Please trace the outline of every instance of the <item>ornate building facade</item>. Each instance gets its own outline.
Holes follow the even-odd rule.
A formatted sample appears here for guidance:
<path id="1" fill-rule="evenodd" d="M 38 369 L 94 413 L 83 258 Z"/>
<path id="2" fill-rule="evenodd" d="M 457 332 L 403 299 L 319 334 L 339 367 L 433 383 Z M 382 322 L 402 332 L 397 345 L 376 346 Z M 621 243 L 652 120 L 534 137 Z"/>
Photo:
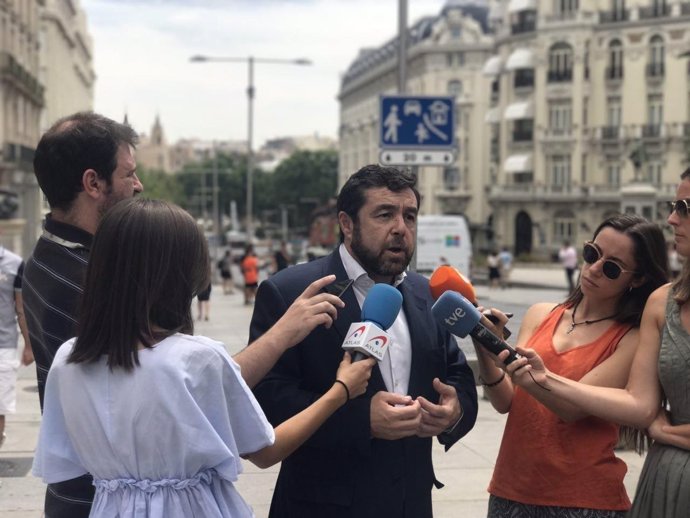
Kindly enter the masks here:
<path id="1" fill-rule="evenodd" d="M 423 18 L 409 29 L 407 94 L 456 95 L 458 159 L 451 167 L 419 168 L 423 214 L 465 214 L 479 246 L 506 245 L 518 253 L 549 257 L 566 239 L 576 243 L 589 238 L 600 221 L 613 212 L 635 212 L 664 225 L 667 201 L 672 199 L 681 172 L 688 166 L 690 135 L 690 85 L 686 52 L 690 45 L 690 2 L 653 0 L 503 0 L 486 3 L 449 1 L 438 16 Z M 378 95 L 395 93 L 396 42 L 395 38 L 380 48 L 362 51 L 343 78 L 340 94 L 341 110 L 340 183 L 361 166 L 378 160 Z"/>
<path id="2" fill-rule="evenodd" d="M 41 135 L 57 118 L 76 111 L 92 109 L 95 76 L 92 66 L 92 42 L 87 32 L 85 16 L 77 0 L 16 0 L 0 2 L 0 228 L 3 244 L 26 257 L 31 251 L 39 235 L 44 209 L 42 195 L 33 175 L 33 159 L 35 147 Z"/>

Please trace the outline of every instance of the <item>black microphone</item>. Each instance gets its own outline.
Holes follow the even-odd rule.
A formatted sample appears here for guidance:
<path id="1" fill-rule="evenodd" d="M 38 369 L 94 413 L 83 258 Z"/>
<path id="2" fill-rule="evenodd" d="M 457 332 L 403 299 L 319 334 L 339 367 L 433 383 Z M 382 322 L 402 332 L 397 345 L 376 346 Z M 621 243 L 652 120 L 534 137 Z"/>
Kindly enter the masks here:
<path id="1" fill-rule="evenodd" d="M 502 339 L 498 337 L 481 323 L 481 313 L 464 296 L 452 291 L 445 291 L 432 306 L 432 313 L 437 322 L 455 335 L 463 338 L 469 335 L 485 348 L 496 355 L 505 350 L 511 351 L 503 363 L 508 364 L 517 359 L 517 352 Z"/>
<path id="2" fill-rule="evenodd" d="M 385 331 L 394 323 L 402 306 L 402 294 L 392 286 L 385 284 L 375 284 L 369 291 L 362 305 L 362 322 L 355 322 L 351 324 L 342 348 L 349 351 L 353 354 L 353 361 L 358 361 L 367 357 L 374 357 L 377 361 L 381 361 L 391 343 L 392 339 Z"/>

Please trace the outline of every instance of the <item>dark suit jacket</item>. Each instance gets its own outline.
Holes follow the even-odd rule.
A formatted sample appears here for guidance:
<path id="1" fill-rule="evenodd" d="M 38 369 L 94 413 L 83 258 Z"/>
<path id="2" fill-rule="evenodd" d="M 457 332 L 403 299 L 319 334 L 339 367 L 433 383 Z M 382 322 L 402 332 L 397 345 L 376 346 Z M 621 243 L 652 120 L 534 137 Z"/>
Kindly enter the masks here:
<path id="1" fill-rule="evenodd" d="M 270 518 L 357 518 L 380 517 L 432 518 L 431 489 L 435 481 L 431 457 L 432 439 L 413 437 L 392 441 L 372 438 L 370 430 L 370 399 L 379 391 L 386 390 L 380 371 L 376 365 L 365 395 L 350 401 L 336 412 L 313 437 L 282 463 L 271 507 Z M 400 288 L 412 343 L 412 356 L 409 394 L 414 398 L 421 395 L 433 402 L 438 402 L 438 395 L 432 387 L 434 376 L 455 387 L 464 413 L 462 420 L 450 434 L 443 434 L 438 438 L 448 448 L 473 427 L 477 412 L 477 395 L 473 375 L 453 337 L 434 322 L 430 309 L 433 302 L 426 277 L 409 272 Z M 330 330 L 320 325 L 302 342 L 285 353 L 271 371 L 257 386 L 254 392 L 271 423 L 276 426 L 308 406 L 332 386 L 343 353 L 341 346 L 351 323 L 360 320 L 361 312 L 352 288 L 342 296 L 346 305 Z M 283 270 L 259 285 L 250 330 L 250 343 L 270 328 L 311 282 L 333 272 L 339 281 L 347 277 L 337 250 L 327 257 Z"/>

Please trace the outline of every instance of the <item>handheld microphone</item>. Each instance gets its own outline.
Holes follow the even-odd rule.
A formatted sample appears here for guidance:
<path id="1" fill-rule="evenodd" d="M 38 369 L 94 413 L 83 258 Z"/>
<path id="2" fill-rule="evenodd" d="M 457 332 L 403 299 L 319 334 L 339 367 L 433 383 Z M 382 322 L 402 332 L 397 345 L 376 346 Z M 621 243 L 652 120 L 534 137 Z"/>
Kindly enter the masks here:
<path id="1" fill-rule="evenodd" d="M 453 291 L 458 293 L 465 297 L 474 307 L 478 306 L 476 292 L 470 280 L 455 268 L 447 265 L 442 265 L 434 271 L 429 281 L 432 297 L 437 301 L 445 291 Z M 492 323 L 496 324 L 498 321 L 497 317 L 488 312 L 483 313 Z M 512 334 L 509 328 L 503 327 L 503 338 L 508 339 Z M 505 313 L 509 318 L 512 317 L 512 313 Z"/>
<path id="2" fill-rule="evenodd" d="M 445 291 L 438 299 L 431 308 L 432 313 L 437 322 L 453 334 L 462 338 L 466 337 L 468 334 L 489 351 L 496 355 L 505 350 L 511 351 L 504 363 L 508 364 L 517 359 L 517 353 L 511 346 L 494 334 L 480 322 L 482 314 L 464 296 L 452 291 Z"/>
<path id="3" fill-rule="evenodd" d="M 381 362 L 393 339 L 385 331 L 394 323 L 402 306 L 402 294 L 395 288 L 386 284 L 375 284 L 368 293 L 362 305 L 362 322 L 355 322 L 351 324 L 342 348 L 353 353 L 353 361 L 358 361 L 367 357 L 372 357 Z"/>

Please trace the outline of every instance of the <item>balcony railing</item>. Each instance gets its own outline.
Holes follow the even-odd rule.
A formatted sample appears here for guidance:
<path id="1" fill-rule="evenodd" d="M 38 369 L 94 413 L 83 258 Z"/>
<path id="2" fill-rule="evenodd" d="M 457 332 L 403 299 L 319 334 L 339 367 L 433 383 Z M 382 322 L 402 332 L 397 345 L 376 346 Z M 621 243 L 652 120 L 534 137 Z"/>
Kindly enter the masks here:
<path id="1" fill-rule="evenodd" d="M 569 127 L 570 128 L 561 128 L 551 127 L 549 128 L 545 128 L 542 133 L 542 138 L 546 140 L 558 140 L 571 139 L 573 130 Z"/>
<path id="2" fill-rule="evenodd" d="M 549 70 L 547 76 L 547 82 L 552 83 L 572 82 L 572 69 L 566 69 L 564 70 Z"/>
<path id="3" fill-rule="evenodd" d="M 665 62 L 658 62 L 656 63 L 648 63 L 646 66 L 646 78 L 662 78 L 665 74 Z"/>
<path id="4" fill-rule="evenodd" d="M 599 11 L 599 17 L 600 23 L 617 23 L 624 22 L 629 20 L 629 10 L 614 10 L 610 11 Z"/>
<path id="5" fill-rule="evenodd" d="M 623 66 L 610 66 L 605 69 L 605 80 L 619 80 L 623 78 Z"/>
<path id="6" fill-rule="evenodd" d="M 639 19 L 647 19 L 670 16 L 671 12 L 670 6 L 665 4 L 659 4 L 648 7 L 639 7 Z"/>
<path id="7" fill-rule="evenodd" d="M 620 138 L 621 134 L 621 130 L 620 126 L 606 126 L 601 128 L 601 136 L 602 140 L 616 140 Z"/>
<path id="8" fill-rule="evenodd" d="M 524 33 L 533 32 L 536 30 L 536 20 L 530 21 L 525 21 L 511 25 L 511 34 L 520 34 Z"/>
<path id="9" fill-rule="evenodd" d="M 657 138 L 661 137 L 661 132 L 662 124 L 647 124 L 642 126 L 642 138 Z"/>
<path id="10" fill-rule="evenodd" d="M 531 142 L 533 139 L 533 131 L 517 130 L 512 131 L 512 142 Z"/>
<path id="11" fill-rule="evenodd" d="M 6 52 L 0 52 L 0 79 L 5 79 L 13 82 L 18 87 L 25 91 L 28 96 L 39 106 L 43 106 L 44 100 L 44 88 L 35 77 L 16 60 L 13 55 Z"/>

